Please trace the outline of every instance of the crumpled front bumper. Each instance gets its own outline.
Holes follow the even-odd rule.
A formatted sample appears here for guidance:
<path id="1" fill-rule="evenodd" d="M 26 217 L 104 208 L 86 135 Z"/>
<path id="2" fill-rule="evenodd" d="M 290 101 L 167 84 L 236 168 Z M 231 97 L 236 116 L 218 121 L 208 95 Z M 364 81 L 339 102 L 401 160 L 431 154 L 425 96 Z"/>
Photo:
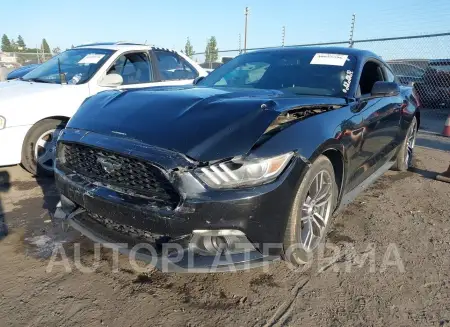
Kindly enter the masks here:
<path id="1" fill-rule="evenodd" d="M 244 189 L 222 190 L 209 189 L 189 173 L 181 173 L 175 186 L 182 196 L 181 202 L 174 210 L 155 208 L 144 197 L 89 180 L 83 176 L 58 169 L 58 158 L 55 170 L 55 179 L 56 185 L 61 194 L 61 202 L 55 216 L 64 220 L 94 241 L 102 243 L 110 247 L 115 247 L 119 244 L 121 253 L 131 253 L 165 271 L 201 272 L 230 271 L 245 269 L 263 265 L 279 258 L 287 222 L 296 190 L 308 165 L 296 156 L 282 174 L 272 183 Z M 177 167 L 178 157 L 174 155 L 166 155 L 157 149 L 137 145 L 131 140 L 113 138 L 91 133 L 87 135 L 68 133 L 61 136 L 59 140 L 63 142 L 81 142 L 87 145 L 100 147 L 121 154 L 124 148 L 131 150 L 133 157 L 159 164 L 167 170 Z M 199 254 L 192 245 L 193 236 L 199 231 L 233 231 L 242 233 L 240 240 L 249 243 L 245 252 L 224 254 L 220 256 Z M 142 248 L 135 252 L 136 246 Z"/>
<path id="2" fill-rule="evenodd" d="M 272 192 L 231 200 L 196 200 L 196 203 L 186 204 L 185 212 L 158 212 L 146 209 L 141 199 L 88 182 L 76 175 L 68 176 L 56 169 L 55 177 L 57 186 L 62 195 L 55 215 L 92 240 L 105 246 L 147 262 L 161 270 L 168 272 L 217 272 L 243 270 L 261 266 L 278 259 L 281 248 L 276 246 L 266 250 L 263 246 L 267 242 L 273 244 L 282 244 L 281 240 L 275 241 L 284 233 L 285 224 L 284 220 L 271 221 L 270 211 L 287 218 L 291 206 L 279 207 L 275 204 L 286 201 L 279 197 L 286 193 L 272 184 Z M 209 255 L 197 254 L 190 245 L 195 230 L 235 230 L 242 231 L 251 250 L 227 255 Z M 140 230 L 151 231 L 151 240 L 143 240 L 133 235 L 117 231 L 104 223 L 99 217 L 106 218 L 121 226 L 127 225 Z M 270 237 L 265 235 L 266 231 L 265 221 L 270 225 L 277 224 L 277 228 L 271 231 Z"/>
<path id="3" fill-rule="evenodd" d="M 276 256 L 263 255 L 259 252 L 255 250 L 239 254 L 211 256 L 207 256 L 196 254 L 189 246 L 187 237 L 179 243 L 167 243 L 165 247 L 161 244 L 151 243 L 140 243 L 135 239 L 110 229 L 99 223 L 82 209 L 78 208 L 78 212 L 73 215 L 65 213 L 59 204 L 55 217 L 63 220 L 73 228 L 94 242 L 123 254 L 151 265 L 164 272 L 193 273 L 230 272 L 264 266 L 280 258 Z"/>

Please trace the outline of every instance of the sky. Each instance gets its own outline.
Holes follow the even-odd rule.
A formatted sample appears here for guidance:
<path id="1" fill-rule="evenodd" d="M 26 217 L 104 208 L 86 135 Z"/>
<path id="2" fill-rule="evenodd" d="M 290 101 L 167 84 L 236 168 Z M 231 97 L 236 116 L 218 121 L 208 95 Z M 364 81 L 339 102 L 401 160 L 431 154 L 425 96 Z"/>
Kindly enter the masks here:
<path id="1" fill-rule="evenodd" d="M 239 33 L 244 40 L 244 10 L 247 5 L 251 9 L 248 21 L 248 48 L 281 45 L 283 25 L 286 32 L 285 45 L 348 40 L 352 14 L 356 14 L 354 39 L 360 39 L 444 32 L 450 32 L 450 0 L 425 1 L 421 0 L 379 0 L 375 1 L 359 0 L 318 0 L 314 1 L 298 0 L 240 0 L 217 1 L 196 0 L 192 1 L 172 0 L 161 1 L 151 0 L 131 0 L 127 1 L 105 0 L 78 0 L 74 1 L 48 0 L 41 1 L 29 0 L 22 0 L 17 3 L 13 1 L 2 1 L 1 9 L 2 15 L 0 22 L 0 34 L 6 34 L 15 40 L 20 33 L 29 47 L 35 47 L 45 37 L 52 49 L 57 46 L 64 50 L 72 45 L 94 42 L 123 40 L 157 45 L 178 50 L 183 49 L 188 36 L 196 52 L 204 52 L 207 38 L 215 35 L 219 50 L 239 49 Z"/>

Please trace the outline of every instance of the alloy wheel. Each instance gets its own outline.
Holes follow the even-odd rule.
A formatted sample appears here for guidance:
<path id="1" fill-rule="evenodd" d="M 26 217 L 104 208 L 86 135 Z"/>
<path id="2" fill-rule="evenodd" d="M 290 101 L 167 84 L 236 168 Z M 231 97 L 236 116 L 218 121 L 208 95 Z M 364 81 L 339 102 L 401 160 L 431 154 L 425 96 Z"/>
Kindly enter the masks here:
<path id="1" fill-rule="evenodd" d="M 301 213 L 301 238 L 300 242 L 304 249 L 309 252 L 315 249 L 320 242 L 325 232 L 327 224 L 332 212 L 332 203 L 333 195 L 332 178 L 328 171 L 322 169 L 314 178 L 310 186 L 305 200 L 302 206 Z"/>
<path id="2" fill-rule="evenodd" d="M 416 139 L 417 133 L 416 124 L 414 123 L 411 127 L 408 133 L 407 137 L 407 141 L 405 155 L 405 161 L 406 165 L 409 169 L 410 165 L 411 167 L 413 155 Z"/>
<path id="3" fill-rule="evenodd" d="M 56 144 L 57 138 L 61 130 L 62 129 L 53 129 L 45 132 L 37 139 L 34 151 L 35 158 L 39 168 L 46 170 L 48 172 L 53 172 L 54 168 L 54 164 L 56 156 Z"/>

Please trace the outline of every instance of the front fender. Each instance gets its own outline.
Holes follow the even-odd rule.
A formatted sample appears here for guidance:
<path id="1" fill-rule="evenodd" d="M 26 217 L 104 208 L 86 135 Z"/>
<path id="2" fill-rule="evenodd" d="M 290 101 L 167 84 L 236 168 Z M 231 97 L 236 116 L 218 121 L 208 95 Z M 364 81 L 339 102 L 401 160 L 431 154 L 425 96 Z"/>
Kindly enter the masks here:
<path id="1" fill-rule="evenodd" d="M 291 151 L 295 151 L 302 157 L 306 159 L 310 162 L 314 161 L 319 155 L 329 149 L 335 149 L 344 155 L 344 148 L 337 137 L 337 132 L 341 130 L 341 122 L 345 120 L 344 112 L 346 109 L 342 108 L 313 116 L 297 122 L 280 131 L 261 144 L 260 144 L 252 150 L 250 156 L 261 157 L 268 157 L 277 155 Z"/>
<path id="2" fill-rule="evenodd" d="M 6 117 L 7 127 L 15 127 L 27 125 L 33 125 L 44 119 L 52 117 L 70 117 L 76 112 L 80 105 L 85 99 L 89 95 L 89 91 L 87 85 L 50 85 L 49 89 L 45 89 L 42 85 L 35 85 L 38 83 L 28 83 L 27 88 L 17 91 L 18 94 L 5 96 L 2 100 L 0 107 L 0 115 Z M 40 87 L 40 89 L 34 91 L 33 87 Z"/>
<path id="3" fill-rule="evenodd" d="M 250 156 L 259 157 L 270 157 L 291 151 L 295 151 L 299 157 L 309 165 L 315 161 L 320 155 L 324 154 L 329 157 L 333 165 L 339 171 L 336 171 L 338 185 L 340 189 L 340 200 L 345 182 L 349 165 L 349 161 L 344 143 L 341 140 L 342 132 L 344 123 L 355 116 L 348 107 L 340 109 L 317 115 L 298 122 L 282 130 L 260 145 L 251 152 Z"/>

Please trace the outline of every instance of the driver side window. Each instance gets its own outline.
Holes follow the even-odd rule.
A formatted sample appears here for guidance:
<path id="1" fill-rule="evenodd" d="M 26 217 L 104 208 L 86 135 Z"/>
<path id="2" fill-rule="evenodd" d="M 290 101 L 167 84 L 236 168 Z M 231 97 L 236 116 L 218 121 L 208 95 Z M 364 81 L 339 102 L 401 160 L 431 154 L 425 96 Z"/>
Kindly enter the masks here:
<path id="1" fill-rule="evenodd" d="M 374 84 L 378 81 L 384 81 L 383 73 L 382 69 L 378 63 L 371 61 L 369 61 L 364 65 L 359 84 L 358 96 L 369 96 L 371 93 Z"/>
<path id="2" fill-rule="evenodd" d="M 152 82 L 152 77 L 151 66 L 149 58 L 145 52 L 141 52 L 137 53 L 132 53 L 121 55 L 115 62 L 112 67 L 108 70 L 107 74 L 115 73 L 121 75 L 123 79 L 123 85 L 127 85 L 147 83 Z"/>

